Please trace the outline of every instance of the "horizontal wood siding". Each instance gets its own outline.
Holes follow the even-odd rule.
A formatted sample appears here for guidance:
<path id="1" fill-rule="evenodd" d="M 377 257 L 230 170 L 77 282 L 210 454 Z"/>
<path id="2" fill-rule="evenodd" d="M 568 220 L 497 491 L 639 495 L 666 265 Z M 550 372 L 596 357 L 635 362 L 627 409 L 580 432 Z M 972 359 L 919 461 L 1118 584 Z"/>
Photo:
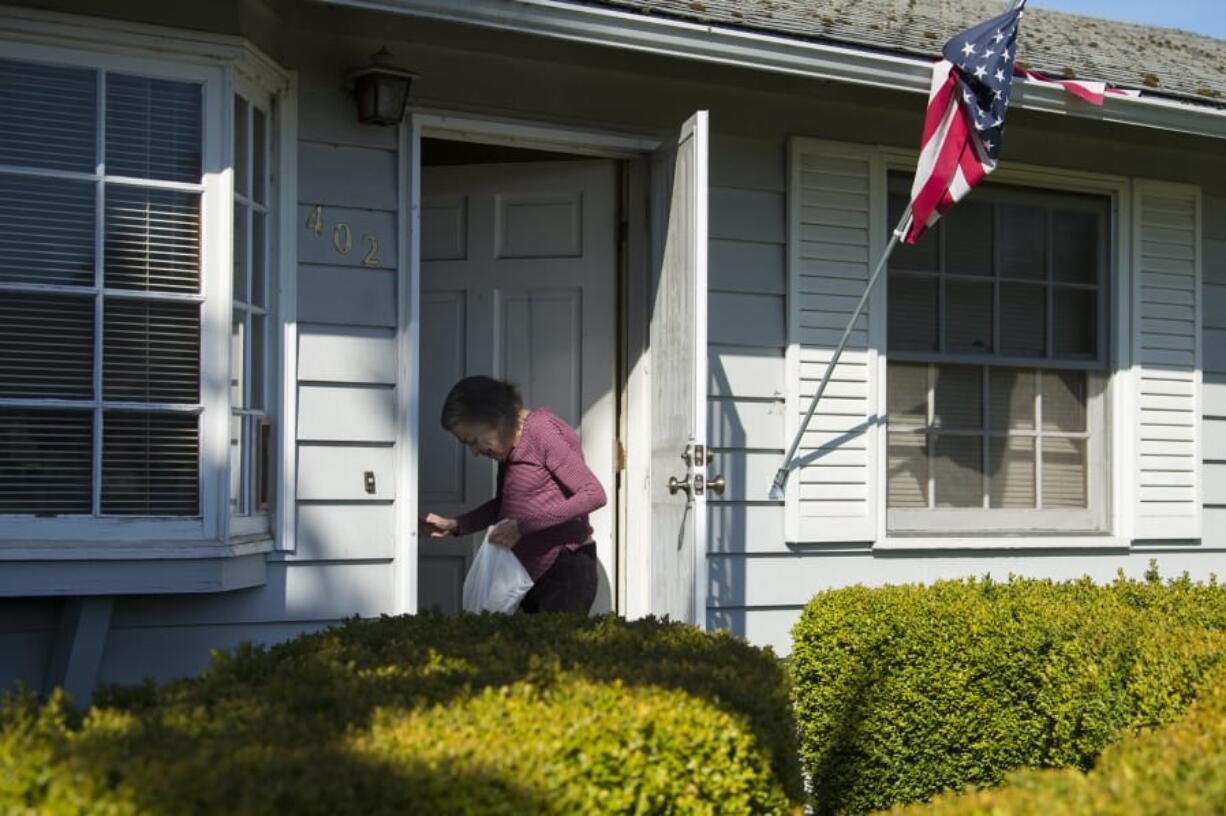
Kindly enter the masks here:
<path id="1" fill-rule="evenodd" d="M 708 496 L 709 553 L 743 553 L 747 548 L 779 546 L 783 539 L 783 504 L 767 501 L 768 487 L 784 450 L 786 313 L 786 154 L 783 139 L 751 139 L 714 133 L 711 138 L 709 268 L 709 443 L 715 455 L 710 474 L 723 474 L 729 487 L 723 497 Z M 725 587 L 711 602 L 711 625 L 721 625 L 718 608 L 736 594 L 735 587 Z"/>
<path id="2" fill-rule="evenodd" d="M 313 34 L 295 43 L 301 67 L 298 229 L 294 237 L 299 247 L 298 310 L 298 508 L 295 549 L 271 566 L 266 589 L 230 600 L 206 613 L 182 606 L 176 612 L 215 637 L 230 638 L 229 625 L 239 620 L 254 624 L 260 637 L 273 639 L 352 615 L 374 616 L 394 610 L 395 501 L 405 493 L 397 481 L 397 270 L 402 250 L 398 233 L 398 129 L 357 124 L 352 95 L 339 80 L 367 42 Z M 147 611 L 131 605 L 116 614 L 118 627 L 132 624 Z M 137 635 L 129 635 L 132 646 L 164 636 L 159 632 Z"/>
<path id="3" fill-rule="evenodd" d="M 1202 199 L 1202 284 L 1201 295 L 1203 368 L 1201 441 L 1204 471 L 1202 538 L 1204 545 L 1226 547 L 1226 448 L 1226 320 L 1226 196 L 1204 195 Z"/>

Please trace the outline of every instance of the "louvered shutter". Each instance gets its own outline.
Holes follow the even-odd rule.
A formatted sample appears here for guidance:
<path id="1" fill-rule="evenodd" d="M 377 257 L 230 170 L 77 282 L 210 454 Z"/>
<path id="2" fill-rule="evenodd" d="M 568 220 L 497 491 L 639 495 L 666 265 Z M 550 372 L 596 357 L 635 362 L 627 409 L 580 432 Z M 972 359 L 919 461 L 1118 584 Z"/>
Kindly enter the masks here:
<path id="1" fill-rule="evenodd" d="M 884 247 L 885 192 L 879 157 L 872 147 L 795 138 L 791 143 L 789 191 L 789 435 L 794 434 L 869 277 L 870 261 L 879 257 Z M 808 542 L 875 541 L 879 526 L 876 409 L 878 327 L 872 322 L 885 316 L 871 308 L 859 321 L 797 452 L 797 466 L 790 479 L 786 502 L 788 540 Z M 882 290 L 873 299 L 880 304 Z"/>
<path id="2" fill-rule="evenodd" d="M 1134 185 L 1133 259 L 1134 265 L 1132 350 L 1136 382 L 1134 426 L 1137 443 L 1134 494 L 1134 537 L 1138 539 L 1196 539 L 1201 536 L 1200 433 L 1201 352 L 1200 301 L 1200 201 L 1197 187 L 1139 180 Z"/>

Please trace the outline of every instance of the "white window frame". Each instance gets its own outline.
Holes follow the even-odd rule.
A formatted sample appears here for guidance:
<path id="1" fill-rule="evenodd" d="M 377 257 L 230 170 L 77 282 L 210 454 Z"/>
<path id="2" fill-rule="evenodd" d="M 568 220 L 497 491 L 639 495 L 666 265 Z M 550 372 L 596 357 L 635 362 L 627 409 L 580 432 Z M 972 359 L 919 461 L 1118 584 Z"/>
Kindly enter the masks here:
<path id="1" fill-rule="evenodd" d="M 266 215 L 265 254 L 265 304 L 260 312 L 265 318 L 262 375 L 263 408 L 246 410 L 251 415 L 258 414 L 272 423 L 274 440 L 282 417 L 278 397 L 278 361 L 281 357 L 280 334 L 277 330 L 281 312 L 278 300 L 278 284 L 282 274 L 278 261 L 279 235 L 279 216 L 286 206 L 280 201 L 281 175 L 278 163 L 280 156 L 277 121 L 281 112 L 276 93 L 240 74 L 235 80 L 230 103 L 231 116 L 235 99 L 242 96 L 252 110 L 262 108 L 266 113 L 265 135 L 267 186 L 263 208 Z M 250 536 L 270 533 L 273 529 L 279 490 L 275 478 L 269 508 L 252 507 L 248 513 L 229 511 L 230 536 Z M 231 202 L 244 197 L 249 209 L 245 260 L 246 274 L 250 285 L 253 254 L 250 213 L 255 206 L 250 189 L 247 194 L 236 193 L 231 196 Z M 240 475 L 243 493 L 252 492 L 246 480 L 256 478 L 258 471 L 254 459 L 260 455 L 257 440 L 253 439 L 250 469 Z M 248 119 L 248 164 L 254 179 L 253 119 Z M 250 334 L 244 334 L 245 369 L 251 366 L 252 347 Z M 230 507 L 230 490 L 233 474 L 228 473 L 225 506 Z M 266 466 L 273 468 L 278 457 L 275 443 Z M 231 123 L 230 134 L 232 147 L 235 123 Z M 235 299 L 232 291 L 230 300 L 232 316 Z M 254 314 L 255 307 L 248 305 L 247 311 Z M 231 404 L 228 409 L 234 416 L 235 406 Z M 247 467 L 245 458 L 239 467 Z M 252 303 L 249 291 L 247 304 Z"/>
<path id="2" fill-rule="evenodd" d="M 931 514 L 929 525 L 907 515 L 899 529 L 892 529 L 887 501 L 887 433 L 877 435 L 878 468 L 874 488 L 878 501 L 876 549 L 945 549 L 967 547 L 1009 548 L 1021 545 L 1023 537 L 1059 548 L 1074 540 L 1084 545 L 1114 546 L 1131 533 L 1126 509 L 1132 505 L 1134 444 L 1129 428 L 1134 402 L 1133 389 L 1131 321 L 1132 303 L 1131 237 L 1132 223 L 1131 183 L 1126 177 L 1010 163 L 1000 165 L 991 177 L 991 182 L 1048 191 L 1101 195 L 1109 198 L 1107 302 L 1103 313 L 1110 322 L 1107 332 L 1106 369 L 1099 371 L 1103 381 L 1088 409 L 1102 411 L 1100 442 L 1089 447 L 1090 471 L 1105 456 L 1108 466 L 1099 480 L 1100 495 L 1095 495 L 1096 485 L 1090 485 L 1090 500 L 1099 499 L 1099 507 L 1091 509 L 1088 526 L 1086 511 L 1071 511 L 1069 524 L 1045 523 L 1041 519 L 1058 518 L 1064 511 L 1016 511 L 986 510 L 981 509 L 914 511 Z M 887 417 L 887 379 L 890 356 L 886 343 L 885 319 L 881 319 L 872 337 L 880 355 L 876 391 L 876 416 Z M 914 151 L 879 147 L 882 159 L 878 190 L 886 191 L 889 172 L 913 173 L 918 156 Z M 888 314 L 888 284 L 873 303 L 883 316 Z M 977 359 L 973 364 L 993 366 L 992 359 Z M 1029 512 L 1033 521 L 1023 518 Z"/>
<path id="3" fill-rule="evenodd" d="M 201 328 L 200 517 L 41 517 L 33 515 L 0 515 L 0 558 L 28 559 L 35 552 L 48 558 L 117 557 L 200 557 L 201 545 L 220 548 L 218 554 L 245 555 L 253 539 L 285 538 L 287 460 L 285 436 L 293 433 L 280 418 L 292 414 L 292 394 L 283 393 L 288 342 L 292 337 L 294 287 L 282 285 L 297 263 L 291 242 L 277 239 L 292 222 L 295 187 L 290 179 L 296 160 L 295 77 L 241 39 L 58 14 L 14 10 L 0 14 L 0 41 L 7 59 L 110 71 L 200 84 L 202 88 L 201 281 Z M 232 171 L 233 98 L 237 87 L 275 99 L 275 115 L 284 122 L 269 122 L 276 177 L 285 181 L 269 197 L 271 220 L 270 305 L 277 311 L 265 377 L 270 389 L 268 411 L 277 418 L 273 509 L 255 531 L 232 524 L 229 512 L 229 357 L 232 275 L 234 185 Z M 57 44 L 73 41 L 72 49 Z"/>

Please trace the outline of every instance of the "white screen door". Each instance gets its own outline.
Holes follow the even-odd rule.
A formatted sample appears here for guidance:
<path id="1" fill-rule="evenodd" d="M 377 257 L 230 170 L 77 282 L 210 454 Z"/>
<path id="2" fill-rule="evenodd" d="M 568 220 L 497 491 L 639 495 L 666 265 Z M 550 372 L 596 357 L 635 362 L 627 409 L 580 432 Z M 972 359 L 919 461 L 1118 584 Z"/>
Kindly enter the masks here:
<path id="1" fill-rule="evenodd" d="M 615 495 L 616 167 L 612 161 L 584 160 L 423 167 L 421 186 L 421 410 L 419 482 L 421 511 L 455 516 L 488 500 L 495 492 L 495 463 L 473 457 L 439 426 L 439 414 L 449 388 L 462 377 L 480 374 L 510 380 L 520 387 L 528 407 L 546 406 L 579 431 L 586 461 L 602 483 L 611 503 L 591 516 L 601 572 L 594 612 L 612 609 L 612 577 L 616 575 L 612 500 Z M 465 541 L 423 539 L 419 545 L 419 609 L 458 612 L 462 581 L 478 537 Z"/>
<path id="2" fill-rule="evenodd" d="M 683 125 L 676 145 L 660 151 L 653 165 L 654 200 L 653 227 L 653 271 L 650 301 L 651 409 L 652 452 L 651 473 L 650 612 L 705 626 L 706 549 L 707 285 L 708 113 L 700 110 Z"/>

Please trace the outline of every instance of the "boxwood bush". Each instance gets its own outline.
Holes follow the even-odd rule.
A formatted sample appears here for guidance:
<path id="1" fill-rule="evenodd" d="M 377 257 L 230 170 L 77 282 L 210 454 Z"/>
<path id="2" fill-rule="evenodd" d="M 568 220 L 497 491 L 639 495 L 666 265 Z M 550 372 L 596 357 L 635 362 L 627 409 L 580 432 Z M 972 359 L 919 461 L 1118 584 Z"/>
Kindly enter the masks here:
<path id="1" fill-rule="evenodd" d="M 1011 770 L 1023 767 L 1089 768 L 1108 745 L 1136 728 L 1170 722 L 1186 708 L 1204 677 L 1226 654 L 1226 590 L 1184 579 L 1164 584 L 1153 574 L 1144 583 L 1120 579 L 1106 587 L 1087 580 L 1062 583 L 1025 579 L 945 581 L 929 586 L 857 587 L 822 593 L 807 606 L 793 631 L 792 666 L 802 750 L 817 813 L 862 813 L 900 803 L 925 801 L 943 789 L 998 785 Z"/>
<path id="2" fill-rule="evenodd" d="M 545 616 L 422 616 L 347 623 L 267 649 L 246 646 L 217 656 L 203 676 L 170 684 L 110 689 L 82 716 L 58 696 L 42 706 L 29 695 L 10 699 L 0 714 L 0 811 L 143 813 L 578 813 L 759 813 L 794 811 L 802 793 L 786 678 L 776 657 L 730 637 L 663 622 Z"/>
<path id="3" fill-rule="evenodd" d="M 900 816 L 1018 816 L 1041 813 L 1050 816 L 1079 816 L 1096 813 L 1105 816 L 1158 816 L 1166 814 L 1217 814 L 1226 809 L 1226 674 L 1217 671 L 1203 684 L 1201 694 L 1186 715 L 1174 724 L 1128 736 L 1108 747 L 1089 774 L 1074 770 L 1026 770 L 1009 775 L 1004 788 L 938 797 L 932 804 L 901 807 L 892 812 Z"/>

